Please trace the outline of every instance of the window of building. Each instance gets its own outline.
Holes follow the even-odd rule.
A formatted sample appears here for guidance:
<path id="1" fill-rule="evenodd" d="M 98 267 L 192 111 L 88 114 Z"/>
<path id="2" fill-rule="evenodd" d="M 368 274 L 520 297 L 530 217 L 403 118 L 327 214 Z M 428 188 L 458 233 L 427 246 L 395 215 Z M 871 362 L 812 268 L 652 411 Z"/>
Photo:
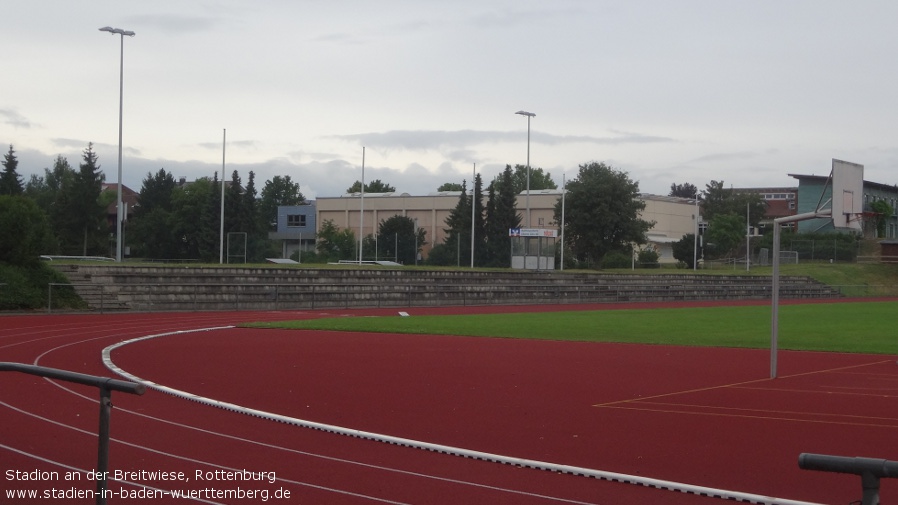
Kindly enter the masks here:
<path id="1" fill-rule="evenodd" d="M 794 193 L 767 193 L 762 195 L 763 199 L 768 200 L 793 200 L 795 197 Z"/>
<path id="2" fill-rule="evenodd" d="M 287 215 L 287 227 L 306 227 L 306 215 Z"/>

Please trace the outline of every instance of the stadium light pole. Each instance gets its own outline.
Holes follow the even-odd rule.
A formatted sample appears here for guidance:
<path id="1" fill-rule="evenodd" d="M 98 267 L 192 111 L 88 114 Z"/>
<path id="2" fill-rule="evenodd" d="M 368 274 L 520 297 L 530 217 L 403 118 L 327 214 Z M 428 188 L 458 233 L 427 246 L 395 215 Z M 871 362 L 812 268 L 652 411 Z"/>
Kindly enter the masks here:
<path id="1" fill-rule="evenodd" d="M 528 112 L 523 110 L 520 110 L 514 114 L 525 116 L 527 117 L 527 164 L 526 187 L 526 203 L 527 227 L 531 228 L 531 221 L 529 197 L 530 195 L 530 174 L 531 170 L 530 165 L 530 118 L 535 117 L 535 113 Z"/>
<path id="2" fill-rule="evenodd" d="M 361 267 L 363 258 L 363 233 L 364 211 L 365 178 L 365 148 L 363 145 L 361 172 L 360 201 L 360 213 L 359 236 L 358 263 Z"/>
<path id="3" fill-rule="evenodd" d="M 694 221 L 694 232 L 693 269 L 695 272 L 697 269 L 697 249 L 698 245 L 699 225 L 700 214 L 699 213 L 699 198 L 698 193 L 696 190 L 695 199 L 695 208 L 693 217 Z"/>
<path id="4" fill-rule="evenodd" d="M 98 30 L 120 35 L 120 84 L 119 117 L 118 150 L 118 177 L 117 190 L 116 231 L 116 262 L 122 262 L 122 232 L 123 212 L 122 179 L 122 158 L 123 92 L 123 40 L 126 35 L 130 37 L 135 36 L 135 32 L 107 26 Z"/>
<path id="5" fill-rule="evenodd" d="M 560 265 L 560 270 L 563 271 L 564 269 L 564 256 L 565 234 L 565 207 L 566 185 L 566 181 L 565 174 L 563 171 L 562 176 L 562 201 L 561 224 L 561 242 Z"/>
<path id="6" fill-rule="evenodd" d="M 226 164 L 226 129 L 223 129 L 222 158 L 221 189 L 220 212 L 220 264 L 224 264 L 225 231 L 224 227 L 225 211 L 225 184 L 226 176 L 225 172 Z"/>
<path id="7" fill-rule="evenodd" d="M 473 165 L 473 171 L 471 193 L 472 196 L 471 201 L 472 208 L 471 219 L 471 246 L 470 265 L 473 270 L 474 267 L 475 245 L 475 217 L 476 201 L 475 203 L 476 194 L 474 190 L 475 186 L 476 172 L 476 162 Z"/>

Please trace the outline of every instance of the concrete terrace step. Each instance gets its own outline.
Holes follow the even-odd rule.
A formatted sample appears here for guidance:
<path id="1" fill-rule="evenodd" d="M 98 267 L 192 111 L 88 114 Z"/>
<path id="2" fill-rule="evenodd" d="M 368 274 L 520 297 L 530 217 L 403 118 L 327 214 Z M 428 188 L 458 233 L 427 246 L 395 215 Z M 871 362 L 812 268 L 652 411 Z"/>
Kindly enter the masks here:
<path id="1" fill-rule="evenodd" d="M 280 310 L 333 307 L 393 307 L 461 305 L 552 303 L 588 303 L 645 301 L 770 299 L 770 277 L 740 275 L 716 276 L 685 274 L 568 274 L 556 272 L 483 272 L 386 269 L 315 269 L 204 267 L 157 267 L 114 265 L 54 265 L 69 277 L 77 292 L 96 310 Z M 832 298 L 841 296 L 837 291 L 805 277 L 782 276 L 780 298 Z"/>

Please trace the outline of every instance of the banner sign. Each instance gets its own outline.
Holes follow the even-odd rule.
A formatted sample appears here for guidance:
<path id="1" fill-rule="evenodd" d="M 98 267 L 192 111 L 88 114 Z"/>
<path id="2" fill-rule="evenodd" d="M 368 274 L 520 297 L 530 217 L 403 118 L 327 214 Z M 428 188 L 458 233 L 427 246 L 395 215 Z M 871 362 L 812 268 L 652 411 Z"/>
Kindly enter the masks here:
<path id="1" fill-rule="evenodd" d="M 557 238 L 557 230 L 553 229 L 531 228 L 511 228 L 509 231 L 509 237 L 540 237 Z"/>

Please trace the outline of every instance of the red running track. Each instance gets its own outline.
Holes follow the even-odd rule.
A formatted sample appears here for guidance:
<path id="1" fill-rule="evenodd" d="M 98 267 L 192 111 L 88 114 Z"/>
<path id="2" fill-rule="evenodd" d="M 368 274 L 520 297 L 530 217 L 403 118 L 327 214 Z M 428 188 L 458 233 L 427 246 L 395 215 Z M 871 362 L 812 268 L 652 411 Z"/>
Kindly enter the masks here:
<path id="1" fill-rule="evenodd" d="M 825 503 L 847 503 L 860 497 L 859 478 L 798 470 L 798 453 L 809 452 L 896 459 L 894 445 L 898 416 L 898 370 L 893 357 L 780 351 L 779 379 L 769 380 L 769 351 L 536 341 L 416 335 L 388 335 L 236 329 L 164 336 L 127 345 L 112 352 L 113 361 L 131 374 L 166 386 L 237 405 L 311 421 L 467 449 L 749 493 Z M 113 393 L 111 469 L 182 471 L 191 482 L 131 481 L 160 489 L 156 498 L 143 500 L 110 498 L 109 503 L 190 503 L 160 492 L 173 489 L 194 489 L 210 503 L 262 503 L 262 492 L 278 503 L 435 503 L 711 503 L 710 498 L 461 458 L 295 427 L 203 405 L 151 390 L 142 397 Z M 60 471 L 59 480 L 29 481 L 4 479 L 2 490 L 94 489 L 91 483 L 62 481 L 65 469 L 91 470 L 96 466 L 97 392 L 90 389 L 12 373 L 4 375 L 0 398 L 0 454 L 5 478 L 10 470 Z M 150 314 L 62 316 L 11 316 L 0 318 L 0 359 L 110 376 L 100 361 L 100 350 L 122 340 L 164 332 L 228 325 L 243 321 L 321 317 L 321 312 Z M 243 470 L 275 473 L 275 481 L 195 481 L 196 472 Z M 386 309 L 339 311 L 349 315 L 396 314 Z M 896 496 L 894 481 L 883 480 L 883 497 Z M 238 488 L 254 497 L 215 497 L 215 491 L 236 493 Z M 113 482 L 110 489 L 136 492 L 139 486 Z M 4 493 L 0 503 L 49 503 L 45 500 L 9 500 Z M 534 307 L 509 307 L 507 311 L 538 310 Z M 63 503 L 94 503 L 90 498 Z M 278 490 L 291 497 L 273 499 Z"/>

